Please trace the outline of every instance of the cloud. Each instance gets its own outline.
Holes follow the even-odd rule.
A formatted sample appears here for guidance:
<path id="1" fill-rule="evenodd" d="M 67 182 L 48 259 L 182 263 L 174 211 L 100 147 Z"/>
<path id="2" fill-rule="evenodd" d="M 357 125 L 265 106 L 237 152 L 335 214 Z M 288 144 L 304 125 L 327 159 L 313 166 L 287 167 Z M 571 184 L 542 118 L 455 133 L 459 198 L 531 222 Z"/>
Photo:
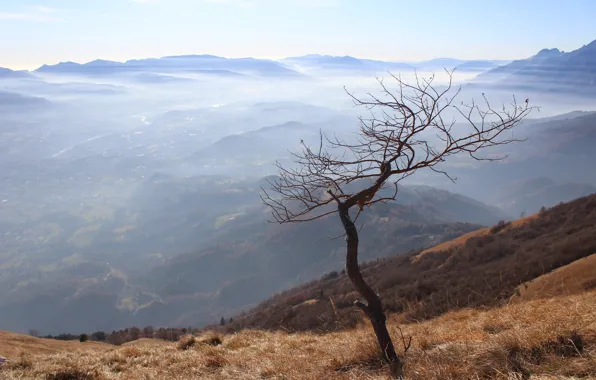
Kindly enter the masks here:
<path id="1" fill-rule="evenodd" d="M 15 12 L 0 12 L 0 19 L 11 20 L 33 21 L 42 22 L 53 21 L 57 21 L 58 19 L 54 17 L 40 12 L 36 13 L 32 12 L 21 13 Z"/>

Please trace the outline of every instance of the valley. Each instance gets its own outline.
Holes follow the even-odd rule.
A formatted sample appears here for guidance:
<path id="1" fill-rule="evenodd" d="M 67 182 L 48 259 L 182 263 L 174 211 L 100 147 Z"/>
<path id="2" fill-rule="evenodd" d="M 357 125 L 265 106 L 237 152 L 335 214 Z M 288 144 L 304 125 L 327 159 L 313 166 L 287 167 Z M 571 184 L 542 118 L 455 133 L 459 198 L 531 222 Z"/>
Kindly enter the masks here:
<path id="1" fill-rule="evenodd" d="M 546 47 L 519 40 L 504 53 L 481 53 L 490 43 L 466 45 L 482 28 L 466 19 L 457 22 L 467 34 L 445 44 L 440 35 L 431 55 L 426 46 L 375 47 L 379 39 L 359 40 L 356 21 L 317 33 L 317 39 L 349 35 L 358 49 L 305 48 L 289 34 L 257 35 L 272 23 L 282 30 L 295 22 L 270 17 L 234 33 L 232 26 L 268 7 L 292 8 L 292 17 L 307 14 L 315 26 L 329 9 L 353 9 L 351 4 L 241 2 L 242 12 L 225 12 L 230 24 L 208 19 L 190 3 L 176 3 L 202 22 L 171 18 L 157 34 L 154 21 L 109 37 L 112 46 L 134 34 L 138 40 L 119 53 L 100 50 L 82 54 L 104 39 L 84 37 L 86 11 L 95 15 L 90 25 L 118 8 L 122 15 L 111 26 L 151 19 L 156 8 L 169 15 L 164 1 L 128 1 L 118 5 L 102 3 L 51 8 L 35 4 L 0 6 L 0 29 L 12 37 L 40 35 L 19 23 L 30 22 L 52 36 L 52 27 L 62 31 L 48 41 L 71 40 L 72 46 L 37 47 L 35 65 L 12 64 L 28 49 L 0 41 L 7 54 L 0 74 L 0 379 L 90 380 L 171 378 L 382 379 L 390 370 L 396 379 L 403 359 L 407 379 L 587 379 L 596 376 L 595 279 L 596 230 L 596 40 L 577 47 Z M 205 1 L 199 6 L 212 10 L 240 6 L 234 1 Z M 275 54 L 265 54 L 268 37 L 287 38 Z M 246 46 L 231 55 L 221 49 L 240 38 Z M 183 25 L 203 32 L 165 38 Z M 553 44 L 581 38 L 570 32 L 570 38 L 552 38 Z M 460 46 L 446 56 L 442 46 Z M 112 33 L 102 24 L 101 37 Z"/>

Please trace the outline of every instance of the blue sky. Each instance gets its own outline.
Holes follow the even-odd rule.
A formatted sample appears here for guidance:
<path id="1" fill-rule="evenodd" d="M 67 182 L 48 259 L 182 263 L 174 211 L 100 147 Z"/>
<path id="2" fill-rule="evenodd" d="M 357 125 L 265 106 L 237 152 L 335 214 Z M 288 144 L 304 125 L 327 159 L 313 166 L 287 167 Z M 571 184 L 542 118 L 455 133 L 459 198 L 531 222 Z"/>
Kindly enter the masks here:
<path id="1" fill-rule="evenodd" d="M 427 0 L 94 0 L 0 0 L 0 67 L 34 68 L 44 63 L 67 61 L 85 62 L 98 58 L 117 60 L 180 54 L 212 54 L 230 57 L 247 56 L 273 58 L 314 53 L 412 61 L 439 57 L 507 59 L 522 58 L 535 54 L 539 49 L 557 47 L 566 51 L 576 49 L 596 38 L 596 0 Z"/>

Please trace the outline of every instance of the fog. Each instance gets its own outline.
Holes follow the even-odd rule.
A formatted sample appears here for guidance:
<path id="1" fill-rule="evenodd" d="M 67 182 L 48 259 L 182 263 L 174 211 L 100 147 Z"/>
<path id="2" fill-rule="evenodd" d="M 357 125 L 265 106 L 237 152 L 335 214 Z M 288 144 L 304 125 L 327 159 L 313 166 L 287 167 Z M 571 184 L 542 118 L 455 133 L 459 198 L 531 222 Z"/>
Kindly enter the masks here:
<path id="1" fill-rule="evenodd" d="M 294 273 L 264 278 L 242 304 L 217 297 L 234 278 L 251 279 L 252 272 L 284 268 L 273 256 L 252 261 L 256 268 L 241 262 L 217 268 L 220 259 L 198 263 L 197 271 L 190 274 L 193 292 L 207 294 L 212 303 L 188 306 L 175 315 L 146 311 L 182 292 L 168 280 L 179 257 L 217 246 L 219 250 L 234 237 L 242 236 L 243 245 L 263 234 L 283 233 L 266 223 L 267 212 L 258 197 L 264 177 L 276 174 L 275 162 L 292 165 L 290 152 L 301 149 L 300 141 L 317 145 L 320 132 L 352 139 L 358 129 L 358 116 L 369 111 L 354 106 L 346 91 L 362 97 L 379 91 L 378 77 L 390 88 L 396 84 L 386 69 L 332 69 L 309 65 L 240 60 L 193 71 L 184 65 L 138 64 L 131 70 L 100 62 L 90 66 L 46 67 L 34 72 L 0 77 L 0 289 L 0 329 L 40 329 L 44 333 L 70 332 L 120 328 L 132 324 L 200 324 L 215 321 L 223 313 L 241 310 L 278 290 L 341 266 L 341 258 L 331 255 L 316 268 L 306 267 Z M 481 224 L 537 210 L 543 203 L 553 203 L 594 191 L 596 177 L 589 169 L 594 160 L 588 144 L 577 148 L 576 155 L 560 156 L 570 149 L 562 143 L 582 137 L 583 126 L 596 119 L 586 112 L 551 120 L 535 120 L 577 111 L 595 111 L 594 98 L 582 91 L 556 90 L 518 83 L 515 88 L 498 85 L 475 72 L 456 71 L 451 78 L 455 89 L 462 86 L 458 101 L 480 101 L 484 92 L 494 107 L 510 103 L 513 95 L 541 108 L 519 130 L 529 140 L 495 152 L 510 155 L 506 161 L 491 166 L 458 156 L 444 166 L 459 177 L 456 184 L 435 173 L 421 173 L 404 181 L 407 203 L 430 202 L 426 191 L 408 193 L 407 186 L 429 185 L 467 196 L 466 201 L 484 210 L 464 221 Z M 390 70 L 407 82 L 430 77 L 434 72 Z M 538 196 L 518 190 L 535 180 L 551 192 Z M 450 77 L 445 71 L 437 71 L 433 82 L 439 89 L 447 85 Z M 434 223 L 453 222 L 465 216 L 454 211 L 452 216 L 437 217 Z M 246 249 L 235 246 L 224 254 L 241 256 Z M 96 317 L 90 304 L 104 309 L 102 318 Z M 546 165 L 543 155 L 551 152 L 555 163 Z M 342 242 L 333 242 L 325 249 L 332 253 Z M 563 122 L 577 129 L 560 131 Z M 555 145 L 549 133 L 559 136 Z M 261 252 L 278 250 L 263 246 Z M 210 272 L 226 272 L 218 278 Z M 449 110 L 445 117 L 457 115 Z"/>

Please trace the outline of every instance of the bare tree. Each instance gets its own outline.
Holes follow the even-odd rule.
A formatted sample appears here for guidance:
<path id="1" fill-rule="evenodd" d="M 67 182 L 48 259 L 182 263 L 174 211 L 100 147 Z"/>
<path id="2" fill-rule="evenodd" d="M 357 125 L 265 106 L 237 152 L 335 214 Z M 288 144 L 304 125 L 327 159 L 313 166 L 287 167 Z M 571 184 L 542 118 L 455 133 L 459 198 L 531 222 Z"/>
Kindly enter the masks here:
<path id="1" fill-rule="evenodd" d="M 531 111 L 528 100 L 519 105 L 514 98 L 510 107 L 499 110 L 492 108 L 484 94 L 482 107 L 476 103 L 455 105 L 455 101 L 461 90 L 452 88 L 452 72 L 448 72 L 450 82 L 440 90 L 433 83 L 434 76 L 428 79 L 417 78 L 413 84 L 408 84 L 399 77 L 392 75 L 397 88 L 391 91 L 381 79 L 379 96 L 368 93 L 364 100 L 348 93 L 356 105 L 367 109 L 371 116 L 359 118 L 359 131 L 355 140 L 349 142 L 336 136 L 330 137 L 321 133 L 320 144 L 313 148 L 302 142 L 302 152 L 293 154 L 297 166 L 289 168 L 277 163 L 280 175 L 269 181 L 271 190 L 263 189 L 262 201 L 271 208 L 274 221 L 281 223 L 312 221 L 337 212 L 344 228 L 347 245 L 346 270 L 352 283 L 366 303 L 358 301 L 354 305 L 362 310 L 372 323 L 384 360 L 389 364 L 392 375 L 397 378 L 403 378 L 403 358 L 397 354 L 386 326 L 386 318 L 380 297 L 364 280 L 359 268 L 358 257 L 359 231 L 354 223 L 366 205 L 393 200 L 397 196 L 398 182 L 413 174 L 419 169 L 429 169 L 455 180 L 439 165 L 449 157 L 460 153 L 467 154 L 475 160 L 498 160 L 505 157 L 479 157 L 480 150 L 518 141 L 511 132 Z M 466 122 L 463 127 L 454 119 L 445 121 L 447 110 L 452 110 Z M 392 191 L 378 191 L 387 185 L 393 185 Z M 355 208 L 354 218 L 349 212 Z"/>

